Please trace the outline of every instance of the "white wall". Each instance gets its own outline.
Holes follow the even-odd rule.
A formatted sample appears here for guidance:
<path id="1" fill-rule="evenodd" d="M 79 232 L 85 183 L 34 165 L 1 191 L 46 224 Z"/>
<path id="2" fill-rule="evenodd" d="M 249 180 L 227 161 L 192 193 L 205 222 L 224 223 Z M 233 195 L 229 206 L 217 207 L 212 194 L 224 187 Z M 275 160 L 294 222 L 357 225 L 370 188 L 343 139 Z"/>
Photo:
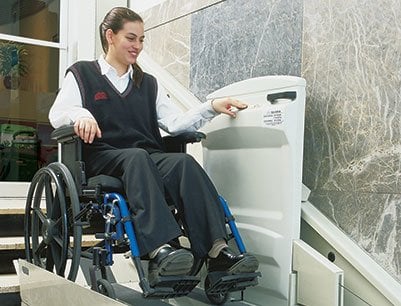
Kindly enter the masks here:
<path id="1" fill-rule="evenodd" d="M 133 10 L 138 13 L 142 12 L 148 9 L 161 3 L 167 1 L 165 0 L 145 0 L 147 1 L 141 0 L 132 0 L 130 1 L 129 2 L 129 7 Z"/>

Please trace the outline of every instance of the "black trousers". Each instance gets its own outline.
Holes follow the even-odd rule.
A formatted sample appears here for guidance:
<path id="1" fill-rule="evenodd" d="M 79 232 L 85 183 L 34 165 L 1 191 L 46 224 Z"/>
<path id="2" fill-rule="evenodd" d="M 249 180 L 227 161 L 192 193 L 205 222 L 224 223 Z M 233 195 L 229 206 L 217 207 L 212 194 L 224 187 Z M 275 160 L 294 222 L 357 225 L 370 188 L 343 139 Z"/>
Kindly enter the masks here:
<path id="1" fill-rule="evenodd" d="M 118 177 L 123 181 L 124 187 L 133 216 L 133 221 L 141 255 L 142 256 L 175 238 L 182 235 L 182 231 L 166 202 L 165 195 L 169 195 L 177 210 L 191 244 L 192 251 L 195 257 L 205 257 L 216 239 L 226 238 L 226 232 L 223 209 L 218 199 L 218 194 L 213 184 L 203 169 L 190 155 L 183 153 L 167 153 L 157 152 L 149 154 L 146 150 L 138 148 L 130 148 L 100 151 L 92 153 L 87 157 L 86 166 L 87 173 L 91 176 L 102 174 Z"/>

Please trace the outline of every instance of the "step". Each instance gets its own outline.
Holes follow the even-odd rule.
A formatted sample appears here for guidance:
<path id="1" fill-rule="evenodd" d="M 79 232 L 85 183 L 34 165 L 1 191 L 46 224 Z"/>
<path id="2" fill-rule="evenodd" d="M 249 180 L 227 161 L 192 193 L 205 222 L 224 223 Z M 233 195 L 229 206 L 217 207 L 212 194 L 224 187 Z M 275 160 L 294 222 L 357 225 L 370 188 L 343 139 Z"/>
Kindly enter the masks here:
<path id="1" fill-rule="evenodd" d="M 0 207 L 0 237 L 20 236 L 24 236 L 24 226 L 25 208 L 10 206 L 12 207 Z M 90 227 L 82 229 L 84 234 L 93 234 L 99 232 L 104 232 L 104 219 L 100 213 L 94 213 L 90 222 Z"/>
<path id="2" fill-rule="evenodd" d="M 19 292 L 20 288 L 19 287 L 19 279 L 17 274 L 3 274 L 1 275 L 0 276 L 0 294 L 8 293 Z"/>
<path id="3" fill-rule="evenodd" d="M 0 274 L 0 292 L 1 296 L 6 297 L 11 294 L 19 293 L 20 289 L 19 276 L 14 272 L 15 273 L 5 274 Z M 15 271 L 19 270 L 18 269 L 18 264 L 17 260 L 13 260 L 12 264 L 15 268 Z"/>
<path id="4" fill-rule="evenodd" d="M 7 207 L 1 207 L 0 210 L 0 215 L 24 215 L 25 213 L 25 206 L 24 208 L 18 207 L 14 207 L 11 206 Z"/>
<path id="5" fill-rule="evenodd" d="M 12 264 L 13 260 L 20 258 L 26 258 L 25 254 L 25 250 L 24 237 L 0 237 L 0 263 L 1 261 L 0 270 L 0 276 L 6 274 L 10 274 L 15 273 L 14 265 Z M 89 235 L 82 235 L 82 248 L 92 247 L 102 240 L 95 239 L 94 235 L 93 234 Z"/>
<path id="6" fill-rule="evenodd" d="M 25 249 L 24 238 L 25 237 L 0 237 L 0 251 L 9 250 L 23 250 Z M 95 238 L 94 235 L 83 235 L 82 238 L 82 247 L 90 247 L 95 245 L 99 242 L 102 240 L 100 240 Z"/>
<path id="7" fill-rule="evenodd" d="M 16 196 L 10 197 L 6 196 L 2 195 L 0 195 L 0 214 L 25 214 L 26 199 L 26 195 L 17 197 Z M 11 185 L 9 188 L 13 188 Z M 3 181 L 2 184 L 4 183 Z"/>

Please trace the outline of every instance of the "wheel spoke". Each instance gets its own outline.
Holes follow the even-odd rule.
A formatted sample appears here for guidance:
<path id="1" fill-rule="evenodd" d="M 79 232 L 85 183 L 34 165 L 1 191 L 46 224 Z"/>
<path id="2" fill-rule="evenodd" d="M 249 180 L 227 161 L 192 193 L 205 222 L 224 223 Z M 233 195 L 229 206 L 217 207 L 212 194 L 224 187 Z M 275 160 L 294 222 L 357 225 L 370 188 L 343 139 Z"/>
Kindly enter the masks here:
<path id="1" fill-rule="evenodd" d="M 53 240 L 50 244 L 51 244 L 51 251 L 56 270 L 57 274 L 60 276 L 64 276 L 65 265 L 66 263 L 65 259 L 63 259 L 63 248 L 55 241 L 57 240 Z"/>
<path id="2" fill-rule="evenodd" d="M 39 221 L 40 220 L 42 224 L 46 221 L 47 217 L 46 216 L 40 208 L 34 208 L 33 210 L 34 214 L 35 214 L 39 217 Z"/>
<path id="3" fill-rule="evenodd" d="M 57 236 L 56 237 L 55 235 L 54 240 L 58 245 L 61 249 L 63 246 L 63 242 L 61 237 Z"/>
<path id="4" fill-rule="evenodd" d="M 50 218 L 52 216 L 54 204 L 54 196 L 51 183 L 51 177 L 47 176 L 44 180 L 44 184 L 46 205 L 47 214 Z"/>
<path id="5" fill-rule="evenodd" d="M 46 245 L 44 241 L 42 240 L 36 249 L 33 249 L 33 253 L 38 257 L 40 257 L 43 251 L 46 247 Z"/>
<path id="6" fill-rule="evenodd" d="M 46 270 L 51 271 L 52 273 L 54 265 L 53 254 L 51 246 L 49 245 L 46 250 Z"/>
<path id="7" fill-rule="evenodd" d="M 51 263 L 51 258 L 48 264 L 48 261 L 45 259 L 49 256 L 48 255 L 49 248 L 44 241 L 41 241 L 38 246 L 33 245 L 32 248 L 32 255 L 34 264 L 47 269 L 50 271 L 51 271 L 52 268 L 47 268 L 47 265 Z"/>
<path id="8" fill-rule="evenodd" d="M 61 249 L 60 245 L 57 244 L 56 241 L 53 240 L 50 244 L 50 247 L 53 259 L 57 270 L 60 265 L 61 257 Z"/>
<path id="9" fill-rule="evenodd" d="M 68 247 L 67 258 L 68 259 L 73 259 L 73 249 L 70 247 Z"/>

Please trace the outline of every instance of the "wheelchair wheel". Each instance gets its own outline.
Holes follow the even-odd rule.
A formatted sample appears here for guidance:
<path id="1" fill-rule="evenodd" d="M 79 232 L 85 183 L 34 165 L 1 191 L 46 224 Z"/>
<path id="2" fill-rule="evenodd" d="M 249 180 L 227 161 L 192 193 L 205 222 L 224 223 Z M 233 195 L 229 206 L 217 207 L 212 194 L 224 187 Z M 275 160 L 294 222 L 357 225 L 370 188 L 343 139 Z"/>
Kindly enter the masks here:
<path id="1" fill-rule="evenodd" d="M 204 286 L 205 293 L 210 302 L 215 305 L 221 305 L 225 303 L 228 300 L 229 294 L 228 292 L 224 293 L 208 293 L 211 283 L 210 282 L 209 276 L 205 277 Z"/>
<path id="2" fill-rule="evenodd" d="M 80 210 L 80 205 L 78 195 L 74 181 L 67 167 L 60 163 L 52 163 L 49 166 L 39 169 L 32 179 L 28 193 L 25 211 L 24 227 L 24 231 L 26 260 L 49 271 L 54 271 L 59 275 L 67 278 L 73 282 L 76 278 L 79 266 L 82 236 L 82 227 L 76 224 L 75 218 Z"/>

